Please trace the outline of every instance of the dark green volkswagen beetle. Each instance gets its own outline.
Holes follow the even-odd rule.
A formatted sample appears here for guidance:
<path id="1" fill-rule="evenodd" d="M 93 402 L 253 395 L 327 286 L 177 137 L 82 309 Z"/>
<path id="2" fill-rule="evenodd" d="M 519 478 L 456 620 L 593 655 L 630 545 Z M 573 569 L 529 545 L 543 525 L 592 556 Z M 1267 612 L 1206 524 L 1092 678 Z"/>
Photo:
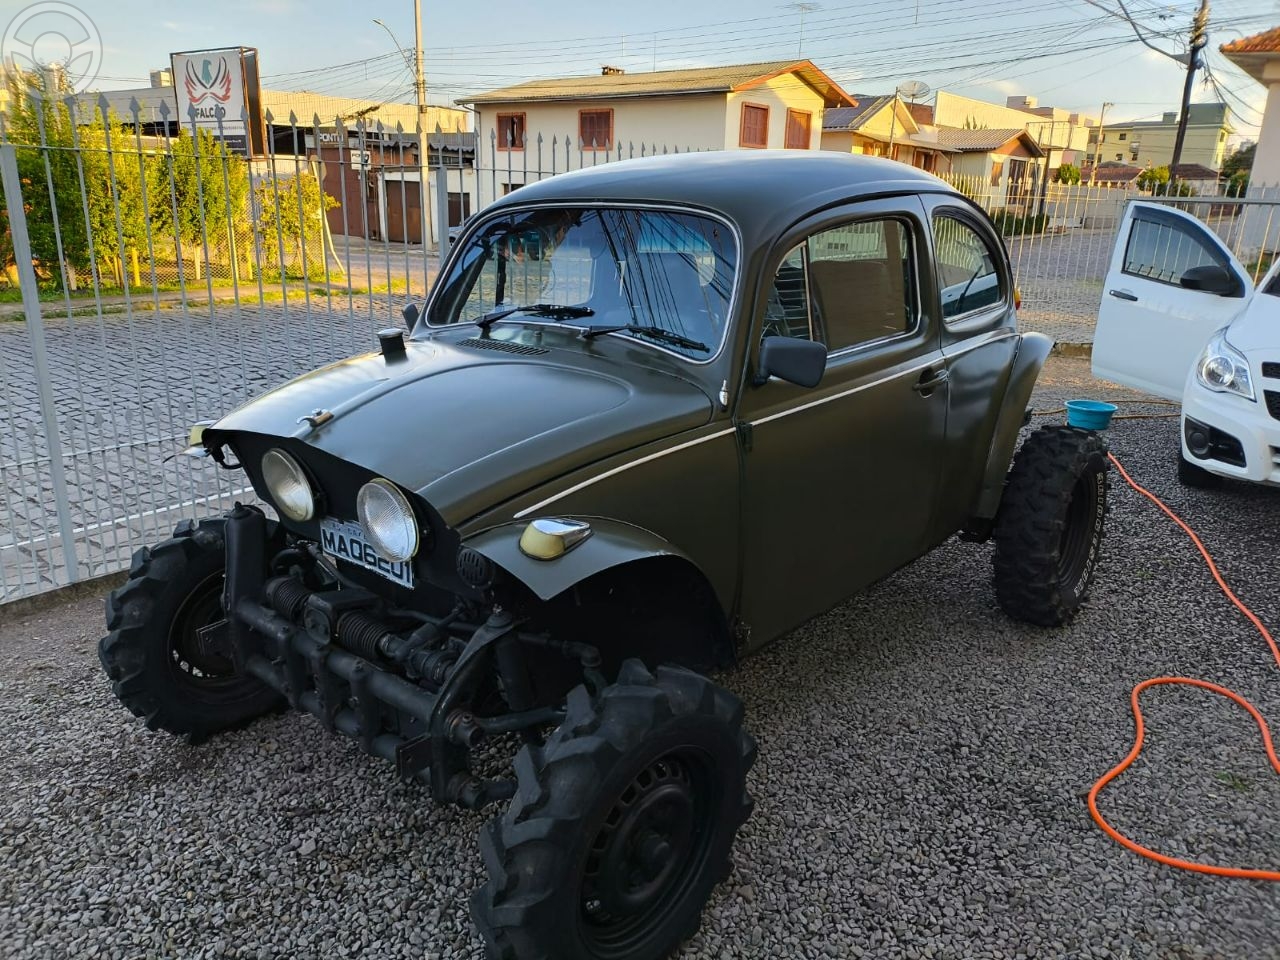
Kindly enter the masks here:
<path id="1" fill-rule="evenodd" d="M 1104 448 L 1097 435 L 1060 426 L 1032 433 L 1013 457 L 1034 382 L 1052 344 L 1042 335 L 1017 333 L 1009 258 L 985 214 L 941 181 L 899 163 L 828 153 L 718 152 L 619 162 L 525 186 L 471 220 L 423 307 L 406 310 L 410 329 L 382 331 L 380 350 L 304 375 L 193 434 L 193 451 L 247 474 L 263 504 L 181 526 L 172 539 L 137 555 L 128 583 L 111 596 L 101 659 L 120 700 L 150 725 L 199 740 L 287 702 L 429 785 L 434 801 L 476 807 L 507 803 L 479 837 L 490 879 L 473 896 L 473 915 L 495 958 L 662 958 L 692 932 L 752 804 L 746 788 L 755 750 L 738 700 L 706 677 L 955 535 L 995 540 L 995 594 L 1008 613 L 1041 626 L 1066 623 L 1085 599 L 1102 540 L 1108 482 Z M 478 764 L 475 747 L 519 739 L 513 774 Z"/>

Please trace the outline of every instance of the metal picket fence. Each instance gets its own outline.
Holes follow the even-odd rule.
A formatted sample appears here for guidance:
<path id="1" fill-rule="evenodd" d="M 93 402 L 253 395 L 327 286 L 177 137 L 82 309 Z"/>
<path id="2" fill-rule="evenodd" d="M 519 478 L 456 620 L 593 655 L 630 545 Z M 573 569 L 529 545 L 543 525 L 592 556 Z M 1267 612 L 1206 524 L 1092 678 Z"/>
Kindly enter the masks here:
<path id="1" fill-rule="evenodd" d="M 220 146 L 218 137 L 174 117 L 113 116 L 105 99 L 87 106 L 73 97 L 43 100 L 36 91 L 0 127 L 0 342 L 0 603 L 122 569 L 135 549 L 166 537 L 178 519 L 218 511 L 252 495 L 239 475 L 175 455 L 196 420 L 212 418 L 294 376 L 375 346 L 375 330 L 398 322 L 402 302 L 426 292 L 453 229 L 506 192 L 568 170 L 689 148 L 616 139 L 605 149 L 565 135 L 529 133 L 520 150 L 501 150 L 495 132 L 410 132 L 338 118 L 269 118 L 266 157 L 245 161 Z M 1116 223 L 1133 191 L 1051 185 L 1039 191 L 953 178 L 953 183 L 991 212 L 1007 241 L 1022 294 L 1024 324 L 1065 339 L 1090 339 Z M 1259 272 L 1280 242 L 1280 193 L 1262 191 L 1244 201 L 1199 196 L 1167 199 L 1204 218 Z M 323 128 L 338 134 L 324 151 L 308 145 L 308 135 Z M 426 197 L 415 144 L 430 144 Z"/>
<path id="2" fill-rule="evenodd" d="M 215 512 L 252 495 L 239 476 L 175 455 L 193 422 L 222 414 L 258 393 L 309 370 L 373 347 L 375 330 L 397 322 L 404 298 L 423 295 L 437 268 L 436 247 L 392 240 L 384 225 L 374 225 L 370 200 L 393 171 L 401 177 L 397 204 L 421 208 L 421 186 L 403 173 L 416 167 L 403 132 L 330 119 L 347 137 L 324 162 L 301 147 L 306 134 L 296 118 L 266 118 L 275 134 L 264 158 L 248 162 L 221 147 L 218 138 L 191 125 L 175 133 L 166 115 L 155 133 L 140 116 L 113 117 L 104 98 L 91 112 L 74 97 L 45 99 L 32 90 L 24 109 L 0 120 L 0 350 L 0 603 L 121 569 L 138 547 L 163 539 L 182 517 Z"/>

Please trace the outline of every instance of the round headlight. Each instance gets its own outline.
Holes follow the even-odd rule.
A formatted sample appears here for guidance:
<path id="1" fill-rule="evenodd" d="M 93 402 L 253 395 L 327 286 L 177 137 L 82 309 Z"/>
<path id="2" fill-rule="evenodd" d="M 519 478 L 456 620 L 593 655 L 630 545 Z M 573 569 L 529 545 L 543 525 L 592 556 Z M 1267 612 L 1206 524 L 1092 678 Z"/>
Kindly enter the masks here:
<path id="1" fill-rule="evenodd" d="M 261 466 L 264 482 L 277 508 L 289 519 L 299 522 L 310 520 L 315 514 L 315 497 L 307 476 L 294 458 L 282 450 L 273 447 L 263 456 Z"/>
<path id="2" fill-rule="evenodd" d="M 417 519 L 409 502 L 399 488 L 389 481 L 379 478 L 365 484 L 359 491 L 357 498 L 357 513 L 367 540 L 383 558 L 395 562 L 407 561 L 417 553 L 419 545 L 419 530 Z"/>

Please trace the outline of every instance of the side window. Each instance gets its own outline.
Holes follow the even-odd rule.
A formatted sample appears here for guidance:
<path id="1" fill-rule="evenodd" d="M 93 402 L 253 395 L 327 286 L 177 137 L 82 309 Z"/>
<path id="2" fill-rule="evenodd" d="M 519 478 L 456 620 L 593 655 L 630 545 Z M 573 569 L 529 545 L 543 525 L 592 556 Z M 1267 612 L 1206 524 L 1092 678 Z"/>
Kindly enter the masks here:
<path id="1" fill-rule="evenodd" d="M 807 259 L 804 243 L 793 248 L 784 259 L 777 271 L 766 304 L 764 327 L 764 336 L 785 336 L 803 339 L 814 339 L 814 334 L 809 304 L 807 273 Z"/>
<path id="2" fill-rule="evenodd" d="M 764 334 L 789 336 L 822 341 L 833 352 L 908 332 L 916 326 L 915 279 L 909 229 L 896 218 L 853 222 L 817 233 L 791 250 L 777 271 L 765 310 Z"/>
<path id="3" fill-rule="evenodd" d="M 902 221 L 885 219 L 848 224 L 810 236 L 807 242 L 812 309 L 816 324 L 830 352 L 909 332 L 915 325 L 914 275 L 911 266 L 909 234 Z"/>
<path id="4" fill-rule="evenodd" d="M 1175 220 L 1150 220 L 1134 216 L 1121 270 L 1127 274 L 1178 286 L 1180 278 L 1189 268 L 1206 265 L 1226 266 L 1219 252 L 1193 228 Z"/>
<path id="5" fill-rule="evenodd" d="M 968 224 L 953 217 L 942 215 L 934 218 L 935 251 L 943 317 L 947 320 L 1004 303 L 1008 299 L 997 266 L 998 254 L 976 230 Z"/>

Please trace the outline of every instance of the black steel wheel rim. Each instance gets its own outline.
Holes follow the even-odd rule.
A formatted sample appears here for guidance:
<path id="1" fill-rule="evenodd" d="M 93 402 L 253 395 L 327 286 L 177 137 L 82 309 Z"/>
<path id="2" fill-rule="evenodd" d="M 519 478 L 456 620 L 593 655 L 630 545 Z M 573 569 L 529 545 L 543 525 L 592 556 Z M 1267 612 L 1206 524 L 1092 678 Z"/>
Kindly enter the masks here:
<path id="1" fill-rule="evenodd" d="M 647 764 L 615 800 L 589 848 L 580 894 L 581 930 L 599 956 L 627 956 L 669 918 L 671 910 L 691 891 L 705 865 L 714 833 L 714 818 L 720 788 L 709 757 L 699 751 L 690 749 L 667 753 Z"/>
<path id="2" fill-rule="evenodd" d="M 1098 495 L 1091 476 L 1087 473 L 1078 478 L 1073 488 L 1066 516 L 1059 549 L 1059 574 L 1063 583 L 1075 586 L 1083 576 L 1087 568 L 1091 549 L 1094 526 L 1093 520 L 1098 506 Z"/>
<path id="3" fill-rule="evenodd" d="M 183 683 L 199 689 L 213 691 L 222 689 L 237 679 L 232 664 L 223 657 L 201 650 L 199 631 L 224 619 L 222 604 L 223 574 L 219 572 L 208 577 L 189 593 L 177 610 L 170 625 L 168 649 L 169 663 L 177 678 Z"/>

